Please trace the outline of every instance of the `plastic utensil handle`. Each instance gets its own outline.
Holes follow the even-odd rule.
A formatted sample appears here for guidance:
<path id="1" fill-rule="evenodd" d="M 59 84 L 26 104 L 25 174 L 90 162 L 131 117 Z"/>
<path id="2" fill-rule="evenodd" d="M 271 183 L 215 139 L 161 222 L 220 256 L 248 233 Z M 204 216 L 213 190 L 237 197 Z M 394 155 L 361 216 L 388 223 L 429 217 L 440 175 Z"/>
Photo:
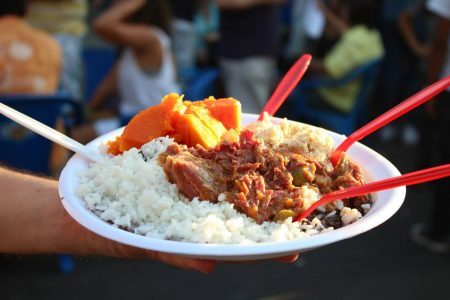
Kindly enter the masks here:
<path id="1" fill-rule="evenodd" d="M 396 106 L 378 117 L 356 131 L 349 136 L 335 151 L 338 152 L 345 152 L 353 143 L 358 141 L 375 131 L 394 120 L 405 114 L 415 108 L 431 99 L 438 94 L 447 89 L 450 85 L 450 76 L 448 76 L 422 90 Z"/>
<path id="2" fill-rule="evenodd" d="M 20 124 L 38 134 L 50 140 L 83 156 L 92 161 L 97 161 L 100 159 L 100 155 L 87 147 L 72 139 L 65 135 L 30 117 L 0 102 L 0 113 L 14 121 Z"/>
<path id="3" fill-rule="evenodd" d="M 262 120 L 265 111 L 271 116 L 275 114 L 286 99 L 298 83 L 305 73 L 309 65 L 312 58 L 311 54 L 303 54 L 290 69 L 283 78 L 266 104 L 261 113 L 258 120 Z"/>
<path id="4" fill-rule="evenodd" d="M 330 202 L 340 199 L 350 198 L 380 191 L 395 188 L 395 187 L 412 185 L 426 182 L 450 176 L 450 164 L 446 164 L 441 166 L 426 169 L 383 180 L 378 181 L 333 192 L 327 194 L 318 201 L 313 204 L 303 213 L 294 220 L 299 221 L 305 218 L 318 207 Z"/>

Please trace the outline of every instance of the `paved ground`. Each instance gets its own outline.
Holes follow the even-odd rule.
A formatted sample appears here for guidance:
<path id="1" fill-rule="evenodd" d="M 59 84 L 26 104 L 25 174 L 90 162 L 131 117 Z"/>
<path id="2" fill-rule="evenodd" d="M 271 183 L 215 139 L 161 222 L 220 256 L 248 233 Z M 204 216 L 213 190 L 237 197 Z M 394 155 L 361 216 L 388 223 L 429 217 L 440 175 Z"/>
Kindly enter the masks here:
<path id="1" fill-rule="evenodd" d="M 410 242 L 408 232 L 411 225 L 425 217 L 431 200 L 428 186 L 409 188 L 405 204 L 393 218 L 376 229 L 355 238 L 303 254 L 297 263 L 290 265 L 267 262 L 250 265 L 220 265 L 214 274 L 206 275 L 180 270 L 154 262 L 144 261 L 125 261 L 93 258 L 77 259 L 75 272 L 64 276 L 58 272 L 55 256 L 24 257 L 0 257 L 0 299 L 207 299 L 262 299 L 266 300 L 311 299 L 430 299 L 450 299 L 450 255 L 432 254 Z M 414 170 L 417 166 L 413 163 L 417 158 L 417 148 L 404 146 L 400 144 L 384 144 L 376 140 L 366 142 L 395 163 L 403 172 Z"/>

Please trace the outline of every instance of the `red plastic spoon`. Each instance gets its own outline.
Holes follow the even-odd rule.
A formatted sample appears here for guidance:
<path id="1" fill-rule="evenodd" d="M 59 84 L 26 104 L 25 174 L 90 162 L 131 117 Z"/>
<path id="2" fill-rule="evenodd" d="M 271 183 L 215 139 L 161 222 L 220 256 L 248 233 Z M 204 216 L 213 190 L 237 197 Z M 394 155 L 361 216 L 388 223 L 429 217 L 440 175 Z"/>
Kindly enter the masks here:
<path id="1" fill-rule="evenodd" d="M 446 164 L 441 166 L 426 169 L 383 180 L 373 182 L 366 184 L 332 192 L 325 195 L 319 200 L 313 204 L 304 212 L 293 221 L 299 221 L 308 217 L 316 208 L 325 204 L 336 200 L 350 198 L 368 194 L 397 187 L 418 184 L 450 176 L 450 164 Z"/>
<path id="2" fill-rule="evenodd" d="M 346 140 L 337 147 L 330 156 L 330 160 L 334 166 L 337 164 L 343 152 L 347 151 L 352 144 L 362 139 L 382 127 L 422 104 L 430 100 L 435 96 L 445 90 L 450 86 L 450 76 L 448 76 L 422 90 L 386 112 L 359 129 L 346 138 Z"/>
<path id="3" fill-rule="evenodd" d="M 285 75 L 275 90 L 263 109 L 258 119 L 259 121 L 263 120 L 264 112 L 267 112 L 271 117 L 275 114 L 298 83 L 305 73 L 309 65 L 312 58 L 311 54 L 304 54 L 294 64 Z"/>

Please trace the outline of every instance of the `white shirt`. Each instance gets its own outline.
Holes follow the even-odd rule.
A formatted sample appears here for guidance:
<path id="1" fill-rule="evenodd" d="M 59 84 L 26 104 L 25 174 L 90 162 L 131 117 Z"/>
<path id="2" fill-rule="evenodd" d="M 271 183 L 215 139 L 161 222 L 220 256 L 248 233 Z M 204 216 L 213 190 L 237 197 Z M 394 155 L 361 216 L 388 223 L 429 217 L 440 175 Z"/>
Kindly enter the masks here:
<path id="1" fill-rule="evenodd" d="M 151 27 L 158 38 L 163 50 L 163 55 L 161 67 L 153 73 L 146 72 L 140 68 L 132 49 L 126 48 L 120 60 L 118 66 L 118 87 L 120 98 L 120 112 L 122 116 L 131 116 L 146 108 L 160 103 L 162 98 L 169 93 L 180 93 L 180 88 L 176 79 L 176 70 L 171 51 L 171 42 L 169 36 L 163 31 L 156 27 Z"/>
<path id="2" fill-rule="evenodd" d="M 427 9 L 437 15 L 448 20 L 450 20 L 450 0 L 428 0 L 426 4 Z M 450 35 L 448 38 L 447 55 L 441 75 L 443 77 L 449 76 L 450 74 Z"/>
<path id="3" fill-rule="evenodd" d="M 325 17 L 323 13 L 319 8 L 316 0 L 308 0 L 305 5 L 304 10 L 304 15 L 303 24 L 306 35 L 311 38 L 317 40 L 322 36 L 325 26 Z"/>

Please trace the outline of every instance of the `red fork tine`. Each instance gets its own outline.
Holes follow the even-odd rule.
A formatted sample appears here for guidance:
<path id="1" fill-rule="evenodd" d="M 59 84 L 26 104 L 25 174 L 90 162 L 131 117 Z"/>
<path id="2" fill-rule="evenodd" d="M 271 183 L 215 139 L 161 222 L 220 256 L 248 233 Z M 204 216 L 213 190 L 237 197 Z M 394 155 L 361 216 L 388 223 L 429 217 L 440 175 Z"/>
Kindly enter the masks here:
<path id="1" fill-rule="evenodd" d="M 434 98 L 438 94 L 447 89 L 450 85 L 450 76 L 448 76 L 427 87 L 381 115 L 356 131 L 346 138 L 333 152 L 330 156 L 330 160 L 334 166 L 337 164 L 343 152 L 347 151 L 352 144 L 360 140 L 379 129 L 424 103 Z"/>
<path id="2" fill-rule="evenodd" d="M 285 75 L 266 104 L 261 113 L 258 119 L 259 121 L 263 119 L 264 113 L 265 111 L 272 117 L 278 110 L 298 83 L 305 73 L 310 63 L 312 56 L 308 54 L 303 54 L 296 62 Z"/>

